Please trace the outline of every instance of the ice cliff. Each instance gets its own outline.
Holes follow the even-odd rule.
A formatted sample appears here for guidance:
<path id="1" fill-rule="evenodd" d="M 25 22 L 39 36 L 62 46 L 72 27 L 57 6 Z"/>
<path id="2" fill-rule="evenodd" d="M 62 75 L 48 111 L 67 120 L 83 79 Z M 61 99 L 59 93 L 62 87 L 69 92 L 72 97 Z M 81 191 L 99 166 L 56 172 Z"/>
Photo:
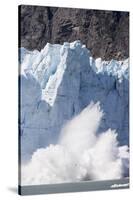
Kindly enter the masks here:
<path id="1" fill-rule="evenodd" d="M 99 58 L 95 60 L 91 57 L 90 51 L 78 41 L 70 43 L 65 42 L 63 45 L 55 44 L 47 44 L 40 52 L 36 50 L 32 51 L 29 51 L 24 48 L 20 48 L 20 101 L 21 115 L 20 119 L 22 159 L 26 160 L 29 159 L 33 152 L 38 148 L 45 147 L 50 144 L 56 144 L 62 127 L 69 120 L 80 112 L 93 101 L 94 103 L 99 102 L 104 113 L 100 126 L 97 132 L 97 134 L 110 128 L 115 129 L 118 134 L 118 140 L 121 145 L 128 145 L 128 140 L 129 130 L 128 123 L 129 91 L 129 63 L 128 59 L 121 61 L 112 60 L 110 61 L 103 61 Z"/>

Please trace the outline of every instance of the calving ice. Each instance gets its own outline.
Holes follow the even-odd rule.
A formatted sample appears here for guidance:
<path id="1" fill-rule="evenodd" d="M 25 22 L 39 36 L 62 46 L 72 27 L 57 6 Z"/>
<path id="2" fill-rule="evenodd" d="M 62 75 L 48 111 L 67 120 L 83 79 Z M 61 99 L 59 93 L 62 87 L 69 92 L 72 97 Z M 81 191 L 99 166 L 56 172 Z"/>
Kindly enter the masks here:
<path id="1" fill-rule="evenodd" d="M 103 180 L 127 177 L 129 168 L 128 164 L 129 158 L 128 148 L 129 142 L 128 135 L 129 129 L 128 125 L 129 89 L 129 63 L 128 59 L 121 61 L 113 60 L 107 61 L 103 61 L 99 58 L 93 59 L 90 51 L 79 41 L 75 41 L 71 43 L 66 42 L 62 45 L 58 44 L 51 44 L 47 43 L 45 47 L 40 51 L 36 50 L 30 51 L 24 48 L 20 48 L 20 58 L 21 68 L 20 72 L 21 96 L 21 119 L 20 123 L 21 131 L 21 148 L 22 170 L 22 185 L 35 184 L 43 184 L 90 180 Z"/>
<path id="2" fill-rule="evenodd" d="M 88 180 L 103 180 L 118 179 L 122 178 L 124 174 L 128 173 L 128 165 L 129 155 L 127 146 L 118 146 L 117 136 L 116 132 L 109 129 L 99 135 L 96 134 L 103 114 L 98 103 L 96 104 L 92 103 L 87 107 L 78 115 L 71 120 L 62 128 L 58 141 L 56 145 L 51 144 L 45 148 L 40 148 L 36 150 L 33 154 L 31 159 L 28 164 L 22 164 L 22 184 L 25 185 L 50 184 L 56 183 L 71 182 L 83 181 Z"/>

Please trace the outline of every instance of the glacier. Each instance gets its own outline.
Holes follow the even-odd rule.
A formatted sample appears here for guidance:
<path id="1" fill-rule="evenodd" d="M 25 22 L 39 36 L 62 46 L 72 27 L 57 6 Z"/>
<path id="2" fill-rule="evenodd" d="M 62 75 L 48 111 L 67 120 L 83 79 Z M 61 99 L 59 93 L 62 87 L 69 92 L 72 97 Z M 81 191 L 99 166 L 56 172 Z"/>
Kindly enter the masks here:
<path id="1" fill-rule="evenodd" d="M 20 84 L 20 102 L 21 114 L 20 118 L 21 150 L 21 157 L 23 162 L 27 162 L 31 159 L 33 154 L 37 149 L 46 147 L 51 144 L 56 145 L 59 139 L 62 127 L 76 116 L 92 102 L 96 103 L 99 102 L 104 114 L 102 117 L 101 122 L 97 130 L 97 136 L 109 129 L 115 130 L 118 134 L 117 138 L 120 146 L 125 145 L 129 145 L 129 68 L 129 59 L 121 61 L 114 60 L 108 61 L 102 61 L 101 58 L 93 59 L 89 50 L 79 40 L 71 43 L 66 42 L 62 45 L 56 44 L 51 44 L 47 43 L 45 47 L 40 51 L 36 50 L 30 51 L 24 48 L 20 48 L 20 72 L 19 76 Z"/>

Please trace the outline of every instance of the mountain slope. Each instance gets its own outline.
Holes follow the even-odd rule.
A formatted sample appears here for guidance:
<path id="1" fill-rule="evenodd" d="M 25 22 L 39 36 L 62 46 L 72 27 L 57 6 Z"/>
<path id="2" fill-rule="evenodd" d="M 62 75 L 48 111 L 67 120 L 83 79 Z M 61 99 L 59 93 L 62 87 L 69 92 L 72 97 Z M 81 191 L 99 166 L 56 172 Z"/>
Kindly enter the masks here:
<path id="1" fill-rule="evenodd" d="M 91 52 L 94 58 L 100 57 L 105 60 L 116 59 L 120 60 L 125 59 L 129 57 L 129 12 L 93 10 L 68 8 L 49 7 L 37 6 L 33 6 L 21 5 L 19 15 L 20 19 L 20 31 L 21 37 L 19 46 L 24 47 L 30 50 L 36 49 L 41 50 L 45 46 L 47 42 L 54 43 L 58 43 L 62 44 L 67 41 L 71 42 L 75 40 L 80 40 L 87 45 Z"/>

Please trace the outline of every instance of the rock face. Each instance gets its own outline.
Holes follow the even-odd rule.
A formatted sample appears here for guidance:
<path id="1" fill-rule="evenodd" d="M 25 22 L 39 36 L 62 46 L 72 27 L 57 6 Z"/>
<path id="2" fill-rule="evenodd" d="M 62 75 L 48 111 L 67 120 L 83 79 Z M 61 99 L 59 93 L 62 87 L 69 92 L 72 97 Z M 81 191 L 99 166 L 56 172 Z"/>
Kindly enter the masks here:
<path id="1" fill-rule="evenodd" d="M 62 127 L 67 121 L 71 119 L 92 102 L 100 102 L 104 115 L 97 134 L 110 128 L 116 130 L 118 134 L 118 139 L 121 145 L 128 144 L 129 127 L 128 126 L 128 91 L 129 87 L 128 74 L 129 67 L 128 60 L 120 61 L 113 60 L 109 61 L 103 61 L 99 59 L 94 60 L 91 56 L 90 52 L 79 40 L 72 43 L 65 43 L 62 45 L 57 45 L 47 44 L 40 52 L 36 50 L 32 51 L 29 51 L 23 48 L 20 49 L 21 59 L 21 72 L 20 76 L 21 90 L 21 120 L 20 124 L 21 130 L 22 154 L 22 158 L 28 159 L 37 148 L 44 147 L 51 143 L 55 144 L 59 136 L 59 133 Z"/>
<path id="2" fill-rule="evenodd" d="M 65 42 L 71 42 L 76 40 L 80 40 L 87 45 L 91 52 L 94 58 L 100 57 L 106 60 L 115 59 L 121 60 L 129 57 L 129 12 L 110 11 L 94 10 L 81 9 L 63 8 L 54 7 L 32 6 L 23 5 L 19 7 L 20 31 L 20 41 L 19 46 L 24 47 L 30 50 L 36 49 L 41 50 L 47 42 L 63 44 Z"/>

